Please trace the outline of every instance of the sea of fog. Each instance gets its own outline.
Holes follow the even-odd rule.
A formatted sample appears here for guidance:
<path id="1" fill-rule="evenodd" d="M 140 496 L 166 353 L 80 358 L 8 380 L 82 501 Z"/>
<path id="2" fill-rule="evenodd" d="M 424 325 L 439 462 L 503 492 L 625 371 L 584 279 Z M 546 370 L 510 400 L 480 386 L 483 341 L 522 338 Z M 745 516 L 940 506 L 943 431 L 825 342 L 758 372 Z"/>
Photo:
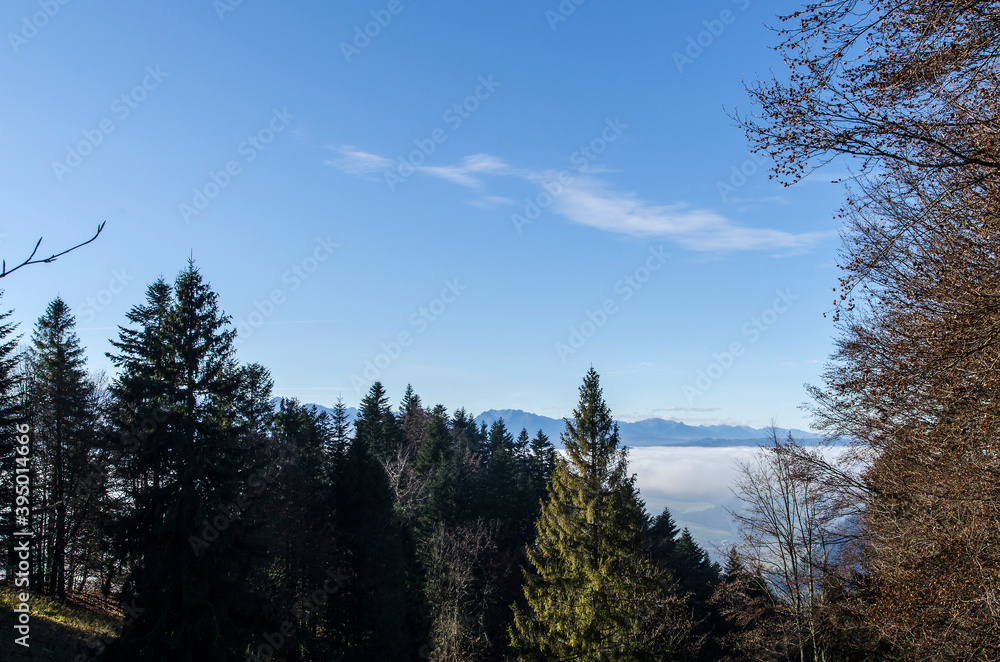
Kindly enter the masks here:
<path id="1" fill-rule="evenodd" d="M 736 528 L 725 508 L 737 505 L 731 490 L 738 473 L 737 461 L 749 461 L 758 450 L 758 446 L 706 447 L 669 446 L 630 448 L 629 453 L 630 471 L 636 475 L 641 496 L 651 514 L 659 514 L 666 505 L 680 528 L 687 527 L 698 542 L 716 557 L 718 548 L 724 548 L 736 539 Z"/>
<path id="2" fill-rule="evenodd" d="M 732 491 L 739 472 L 738 463 L 752 460 L 762 450 L 757 446 L 705 447 L 671 446 L 629 448 L 630 472 L 636 475 L 641 498 L 645 501 L 647 510 L 654 515 L 659 514 L 666 505 L 680 528 L 687 527 L 698 542 L 718 560 L 725 549 L 737 539 L 737 529 L 726 509 L 739 508 L 739 503 Z M 846 446 L 833 446 L 821 452 L 829 460 L 834 460 L 846 450 Z"/>

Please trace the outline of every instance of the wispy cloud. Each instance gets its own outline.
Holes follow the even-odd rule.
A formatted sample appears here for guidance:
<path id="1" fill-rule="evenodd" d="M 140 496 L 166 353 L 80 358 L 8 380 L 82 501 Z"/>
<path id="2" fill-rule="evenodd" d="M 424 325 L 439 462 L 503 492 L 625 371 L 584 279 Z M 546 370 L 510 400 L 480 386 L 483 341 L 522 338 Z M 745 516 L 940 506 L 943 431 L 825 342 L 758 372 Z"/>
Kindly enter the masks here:
<path id="1" fill-rule="evenodd" d="M 392 160 L 370 153 L 362 151 L 351 145 L 346 145 L 338 148 L 332 148 L 339 154 L 336 158 L 325 160 L 325 164 L 336 168 L 348 174 L 364 176 L 382 172 L 394 165 Z"/>
<path id="2" fill-rule="evenodd" d="M 640 198 L 637 194 L 618 190 L 605 181 L 590 174 L 576 176 L 561 185 L 561 191 L 554 199 L 552 210 L 573 223 L 629 237 L 668 239 L 689 250 L 706 253 L 719 253 L 752 250 L 790 254 L 807 250 L 824 240 L 837 236 L 836 232 L 793 233 L 781 230 L 741 226 L 712 210 L 683 203 L 655 204 Z M 464 157 L 458 164 L 448 166 L 412 165 L 413 171 L 480 191 L 486 187 L 485 178 L 489 176 L 514 177 L 540 185 L 557 180 L 557 172 L 543 170 L 515 169 L 497 157 L 485 153 Z M 338 157 L 325 162 L 348 174 L 366 177 L 395 168 L 397 164 L 390 159 L 360 150 L 353 146 L 343 146 L 336 149 Z M 484 194 L 477 200 L 468 202 L 476 206 L 487 207 L 511 203 L 508 198 Z"/>
<path id="3" fill-rule="evenodd" d="M 471 188 L 480 188 L 484 182 L 472 175 L 491 174 L 500 175 L 509 174 L 509 168 L 504 162 L 497 158 L 486 154 L 478 154 L 463 158 L 459 165 L 443 167 L 437 166 L 421 166 L 416 168 L 418 171 Z"/>
<path id="4" fill-rule="evenodd" d="M 824 232 L 795 234 L 778 230 L 738 226 L 714 211 L 679 203 L 668 205 L 655 205 L 642 200 L 634 194 L 615 191 L 604 182 L 591 178 L 580 178 L 566 186 L 554 205 L 555 211 L 574 222 L 599 229 L 635 237 L 668 238 L 691 250 L 703 252 L 722 252 L 742 250 L 771 250 L 794 251 L 809 248 L 832 234 Z"/>
<path id="5" fill-rule="evenodd" d="M 478 199 L 465 201 L 469 205 L 486 209 L 501 206 L 508 206 L 516 204 L 516 203 L 513 199 L 501 196 L 485 195 Z"/>

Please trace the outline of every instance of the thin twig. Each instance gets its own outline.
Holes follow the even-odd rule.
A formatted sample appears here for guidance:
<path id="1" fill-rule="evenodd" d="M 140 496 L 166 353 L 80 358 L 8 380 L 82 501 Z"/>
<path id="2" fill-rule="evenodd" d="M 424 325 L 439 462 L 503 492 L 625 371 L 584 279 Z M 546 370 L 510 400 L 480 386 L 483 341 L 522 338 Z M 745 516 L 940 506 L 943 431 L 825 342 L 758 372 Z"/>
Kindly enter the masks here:
<path id="1" fill-rule="evenodd" d="M 2 270 L 0 270 L 0 279 L 27 265 L 53 262 L 59 257 L 88 244 L 96 240 L 104 228 L 106 220 L 99 225 L 96 233 L 92 238 L 77 245 L 43 259 L 33 259 L 39 248 L 43 238 L 39 238 L 32 252 L 25 261 L 9 270 L 6 269 L 6 263 L 4 259 L 2 262 Z"/>

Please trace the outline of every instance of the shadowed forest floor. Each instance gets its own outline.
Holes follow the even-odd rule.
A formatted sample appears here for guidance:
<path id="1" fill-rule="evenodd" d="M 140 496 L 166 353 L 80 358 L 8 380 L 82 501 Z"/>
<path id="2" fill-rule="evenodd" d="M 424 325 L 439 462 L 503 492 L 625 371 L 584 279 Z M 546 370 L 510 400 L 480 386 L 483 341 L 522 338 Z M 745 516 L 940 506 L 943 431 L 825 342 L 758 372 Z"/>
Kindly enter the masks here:
<path id="1" fill-rule="evenodd" d="M 89 601 L 86 596 L 75 596 L 65 601 L 36 596 L 31 597 L 30 644 L 28 648 L 15 644 L 14 639 L 19 636 L 13 628 L 14 590 L 0 585 L 0 611 L 3 615 L 3 635 L 0 639 L 0 660 L 9 661 L 31 660 L 46 662 L 72 662 L 76 656 L 96 647 L 88 646 L 88 642 L 98 642 L 102 638 L 106 641 L 113 638 L 116 615 L 105 608 L 97 601 Z"/>

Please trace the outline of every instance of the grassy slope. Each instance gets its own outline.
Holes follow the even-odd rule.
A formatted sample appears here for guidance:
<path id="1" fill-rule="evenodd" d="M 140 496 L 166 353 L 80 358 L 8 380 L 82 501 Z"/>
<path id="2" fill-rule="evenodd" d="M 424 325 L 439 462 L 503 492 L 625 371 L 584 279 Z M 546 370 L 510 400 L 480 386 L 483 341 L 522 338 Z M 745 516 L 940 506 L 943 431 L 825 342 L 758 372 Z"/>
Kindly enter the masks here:
<path id="1" fill-rule="evenodd" d="M 33 595 L 30 602 L 31 611 L 29 648 L 14 644 L 14 639 L 20 635 L 13 629 L 14 619 L 14 590 L 0 585 L 0 660 L 7 662 L 26 660 L 46 662 L 72 662 L 77 655 L 92 649 L 84 642 L 101 637 L 108 641 L 113 637 L 115 616 L 99 608 L 87 606 L 81 602 L 66 602 Z"/>

